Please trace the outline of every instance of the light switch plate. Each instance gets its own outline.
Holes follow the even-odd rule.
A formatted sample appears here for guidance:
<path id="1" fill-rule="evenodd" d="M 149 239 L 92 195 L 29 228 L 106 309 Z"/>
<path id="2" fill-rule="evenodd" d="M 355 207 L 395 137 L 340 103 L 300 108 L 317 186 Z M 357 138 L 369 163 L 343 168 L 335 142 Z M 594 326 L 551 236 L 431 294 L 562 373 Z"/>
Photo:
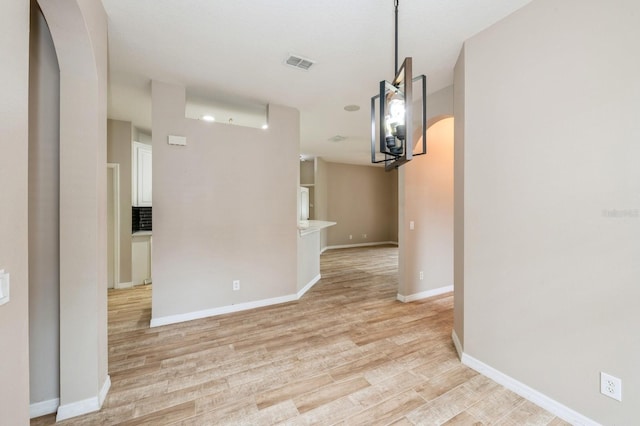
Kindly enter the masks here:
<path id="1" fill-rule="evenodd" d="M 10 301 L 10 275 L 3 270 L 0 270 L 0 306 Z"/>

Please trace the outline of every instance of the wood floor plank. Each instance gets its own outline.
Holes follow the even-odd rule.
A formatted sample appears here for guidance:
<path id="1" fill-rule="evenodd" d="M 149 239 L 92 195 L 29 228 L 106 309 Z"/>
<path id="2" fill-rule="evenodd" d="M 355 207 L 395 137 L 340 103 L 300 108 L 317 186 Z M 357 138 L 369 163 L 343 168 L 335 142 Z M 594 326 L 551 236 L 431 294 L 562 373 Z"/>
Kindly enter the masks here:
<path id="1" fill-rule="evenodd" d="M 125 290 L 109 290 L 108 297 L 109 372 L 112 384 L 102 409 L 98 412 L 63 421 L 59 425 L 114 425 L 118 424 L 189 425 L 304 425 L 361 424 L 365 425 L 470 424 L 475 423 L 512 425 L 527 423 L 556 426 L 567 424 L 461 364 L 451 341 L 453 318 L 453 297 L 451 293 L 410 303 L 396 301 L 398 249 L 392 245 L 351 249 L 329 250 L 321 256 L 321 280 L 298 301 L 150 329 L 152 284 Z M 55 414 L 31 420 L 33 426 L 55 425 Z"/>
<path id="2" fill-rule="evenodd" d="M 375 419 L 375 422 L 379 424 L 386 424 L 401 419 L 404 415 L 425 404 L 425 401 L 413 390 L 409 390 L 393 396 L 357 414 L 346 419 L 346 424 L 351 425 L 361 425 L 366 424 Z"/>
<path id="3" fill-rule="evenodd" d="M 442 425 L 445 426 L 485 426 L 482 422 L 473 417 L 472 415 L 465 411 L 457 415 Z"/>
<path id="4" fill-rule="evenodd" d="M 518 395 L 504 388 L 491 393 L 481 400 L 467 409 L 468 413 L 472 415 L 480 421 L 487 424 L 495 423 L 496 419 L 500 419 L 504 417 L 523 401 L 524 399 Z"/>
<path id="5" fill-rule="evenodd" d="M 309 391 L 309 389 L 319 389 L 333 382 L 333 379 L 327 374 L 324 374 L 288 383 L 282 387 L 271 389 L 258 395 L 257 396 L 257 405 L 259 409 L 263 409 L 284 401 L 292 399 Z"/>
<path id="6" fill-rule="evenodd" d="M 146 425 L 151 426 L 164 423 L 164 424 L 168 424 L 188 418 L 193 416 L 195 409 L 195 405 L 193 401 L 189 401 L 178 405 L 160 410 L 144 416 L 128 420 L 121 423 L 124 426 L 135 426 Z"/>
<path id="7" fill-rule="evenodd" d="M 331 383 L 314 390 L 295 397 L 294 396 L 293 400 L 299 412 L 304 413 L 320 406 L 325 405 L 344 396 L 347 396 L 359 390 L 369 387 L 370 383 L 360 376 L 349 380 Z"/>
<path id="8" fill-rule="evenodd" d="M 528 401 L 524 400 L 514 408 L 514 409 L 501 419 L 494 424 L 497 426 L 517 426 L 521 425 L 538 426 L 547 426 L 554 418 L 554 416 L 538 406 Z"/>

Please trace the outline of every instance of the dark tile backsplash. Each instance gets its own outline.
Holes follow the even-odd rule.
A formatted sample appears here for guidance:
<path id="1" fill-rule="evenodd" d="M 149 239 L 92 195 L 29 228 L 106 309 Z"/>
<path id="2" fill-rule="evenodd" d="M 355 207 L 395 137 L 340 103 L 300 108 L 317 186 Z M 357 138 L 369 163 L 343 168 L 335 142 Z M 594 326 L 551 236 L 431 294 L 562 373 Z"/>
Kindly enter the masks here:
<path id="1" fill-rule="evenodd" d="M 132 232 L 143 231 L 152 231 L 152 207 L 132 207 Z"/>

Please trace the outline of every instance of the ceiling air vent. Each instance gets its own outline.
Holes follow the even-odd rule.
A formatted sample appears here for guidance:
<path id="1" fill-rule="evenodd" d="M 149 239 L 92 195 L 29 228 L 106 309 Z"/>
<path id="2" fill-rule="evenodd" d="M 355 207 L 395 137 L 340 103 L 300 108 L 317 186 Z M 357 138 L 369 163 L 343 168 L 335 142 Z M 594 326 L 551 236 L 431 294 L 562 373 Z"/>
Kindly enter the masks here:
<path id="1" fill-rule="evenodd" d="M 302 57 L 298 55 L 290 54 L 285 61 L 285 64 L 292 67 L 303 70 L 308 71 L 315 61 L 307 58 Z"/>

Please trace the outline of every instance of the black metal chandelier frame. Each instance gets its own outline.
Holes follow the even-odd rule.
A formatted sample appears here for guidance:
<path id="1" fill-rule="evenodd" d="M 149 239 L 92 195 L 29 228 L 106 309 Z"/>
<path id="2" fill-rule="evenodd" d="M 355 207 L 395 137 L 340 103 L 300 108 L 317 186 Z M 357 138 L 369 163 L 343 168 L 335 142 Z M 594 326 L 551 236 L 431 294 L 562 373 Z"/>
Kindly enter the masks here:
<path id="1" fill-rule="evenodd" d="M 409 161 L 415 156 L 427 154 L 426 139 L 426 75 L 420 75 L 412 78 L 412 57 L 406 57 L 398 69 L 398 0 L 394 0 L 395 14 L 395 77 L 392 83 L 384 80 L 380 82 L 379 93 L 371 98 L 371 163 L 384 163 L 386 171 L 394 170 Z M 404 104 L 404 120 L 390 128 L 390 102 L 395 99 L 401 99 Z M 420 128 L 416 133 L 413 128 L 414 110 L 416 106 L 421 112 Z M 418 82 L 420 100 L 414 105 L 414 86 Z M 415 147 L 421 139 L 421 148 L 420 152 L 414 152 Z M 378 104 L 379 120 L 376 120 L 376 104 Z"/>

